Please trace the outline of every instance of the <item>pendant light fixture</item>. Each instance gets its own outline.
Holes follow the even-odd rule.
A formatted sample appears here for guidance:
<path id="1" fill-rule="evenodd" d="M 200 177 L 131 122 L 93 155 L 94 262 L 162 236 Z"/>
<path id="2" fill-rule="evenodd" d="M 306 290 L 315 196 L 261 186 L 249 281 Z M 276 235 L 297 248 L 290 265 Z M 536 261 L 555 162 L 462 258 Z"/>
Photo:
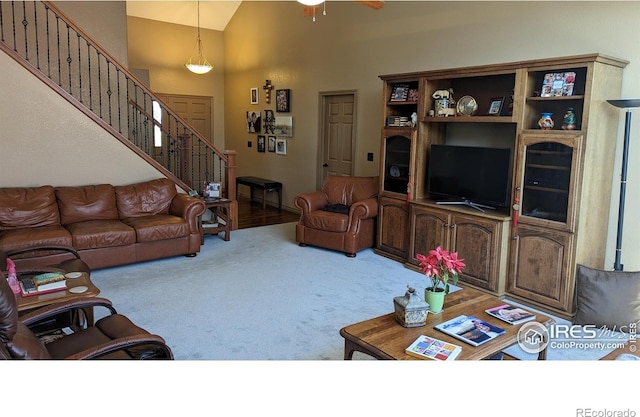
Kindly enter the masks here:
<path id="1" fill-rule="evenodd" d="M 200 35 L 200 9 L 199 5 L 200 3 L 198 0 L 197 9 L 197 39 L 191 56 L 188 61 L 185 65 L 190 71 L 196 74 L 205 74 L 213 69 L 213 65 L 210 64 L 204 55 L 202 51 L 202 43 Z M 196 60 L 194 60 L 194 55 L 198 54 Z"/>

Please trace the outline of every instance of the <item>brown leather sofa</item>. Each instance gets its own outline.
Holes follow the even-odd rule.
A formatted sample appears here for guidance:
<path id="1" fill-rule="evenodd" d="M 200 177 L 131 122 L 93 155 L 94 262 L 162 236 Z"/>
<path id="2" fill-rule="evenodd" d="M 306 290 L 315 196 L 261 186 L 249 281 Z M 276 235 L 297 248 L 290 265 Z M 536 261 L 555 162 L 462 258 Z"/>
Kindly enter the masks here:
<path id="1" fill-rule="evenodd" d="M 8 252 L 33 246 L 66 246 L 74 248 L 91 269 L 95 269 L 179 255 L 194 255 L 200 250 L 201 240 L 199 217 L 205 212 L 205 205 L 201 200 L 178 192 L 174 183 L 168 179 L 164 178 L 125 186 L 114 186 L 106 184 L 69 187 L 55 187 L 48 185 L 30 188 L 0 188 L 0 249 Z M 53 252 L 36 257 L 13 259 L 21 268 L 52 264 L 63 259 L 69 255 Z"/>
<path id="2" fill-rule="evenodd" d="M 300 246 L 311 245 L 344 252 L 348 257 L 355 257 L 357 252 L 365 248 L 372 247 L 375 241 L 375 222 L 378 212 L 378 205 L 377 198 L 379 183 L 379 177 L 328 176 L 324 181 L 321 191 L 300 194 L 295 198 L 294 203 L 301 211 L 301 216 L 296 228 L 296 240 Z"/>

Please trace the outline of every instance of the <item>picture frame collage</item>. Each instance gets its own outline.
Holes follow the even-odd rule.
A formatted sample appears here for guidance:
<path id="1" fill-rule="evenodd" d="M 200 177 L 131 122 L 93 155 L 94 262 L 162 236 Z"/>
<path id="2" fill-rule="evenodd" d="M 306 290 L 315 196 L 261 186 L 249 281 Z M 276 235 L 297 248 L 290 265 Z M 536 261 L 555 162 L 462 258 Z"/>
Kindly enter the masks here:
<path id="1" fill-rule="evenodd" d="M 280 155 L 287 155 L 287 139 L 293 139 L 293 117 L 289 115 L 276 115 L 276 113 L 290 113 L 291 109 L 291 89 L 277 89 L 275 92 L 275 110 L 271 109 L 264 109 L 264 119 L 262 111 L 250 110 L 246 111 L 247 128 L 247 132 L 257 134 L 256 138 L 257 150 L 260 153 L 274 153 Z M 259 88 L 255 87 L 250 89 L 250 103 L 253 105 L 259 105 Z"/>

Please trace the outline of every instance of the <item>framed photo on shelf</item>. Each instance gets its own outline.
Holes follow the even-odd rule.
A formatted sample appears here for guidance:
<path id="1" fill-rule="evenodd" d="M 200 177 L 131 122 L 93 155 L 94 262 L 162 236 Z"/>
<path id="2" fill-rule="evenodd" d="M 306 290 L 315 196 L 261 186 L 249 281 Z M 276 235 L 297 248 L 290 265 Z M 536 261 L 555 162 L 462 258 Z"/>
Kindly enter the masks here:
<path id="1" fill-rule="evenodd" d="M 547 73 L 544 77 L 540 96 L 543 97 L 566 96 L 572 96 L 575 82 L 576 74 L 575 72 L 566 72 L 562 73 Z"/>
<path id="2" fill-rule="evenodd" d="M 389 101 L 392 102 L 403 102 L 407 101 L 409 90 L 409 86 L 407 85 L 401 84 L 397 84 L 393 86 L 390 99 Z"/>
<path id="3" fill-rule="evenodd" d="M 286 113 L 290 112 L 290 89 L 280 89 L 276 91 L 276 112 L 282 113 Z"/>
<path id="4" fill-rule="evenodd" d="M 416 88 L 410 88 L 408 92 L 408 101 L 413 102 L 417 102 L 419 99 L 419 90 Z"/>
<path id="5" fill-rule="evenodd" d="M 259 104 L 258 93 L 258 88 L 251 88 L 250 90 L 250 94 L 251 104 Z"/>
<path id="6" fill-rule="evenodd" d="M 276 150 L 276 137 L 274 136 L 268 136 L 268 152 L 275 152 Z"/>
<path id="7" fill-rule="evenodd" d="M 285 155 L 287 154 L 287 143 L 286 139 L 277 138 L 276 141 L 275 148 L 275 152 L 276 154 Z"/>
<path id="8" fill-rule="evenodd" d="M 258 135 L 257 138 L 257 151 L 260 152 L 264 153 L 265 151 L 265 145 L 266 137 L 263 135 Z"/>
<path id="9" fill-rule="evenodd" d="M 505 98 L 503 97 L 497 97 L 491 99 L 488 111 L 488 115 L 499 116 L 501 113 L 502 107 L 504 103 Z"/>

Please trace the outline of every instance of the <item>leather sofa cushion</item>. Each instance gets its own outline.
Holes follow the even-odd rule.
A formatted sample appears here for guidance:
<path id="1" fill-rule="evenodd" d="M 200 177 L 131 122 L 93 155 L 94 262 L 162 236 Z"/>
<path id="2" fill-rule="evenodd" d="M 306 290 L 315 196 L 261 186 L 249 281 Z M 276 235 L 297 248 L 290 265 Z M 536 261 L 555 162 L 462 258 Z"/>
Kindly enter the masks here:
<path id="1" fill-rule="evenodd" d="M 32 188 L 0 188 L 0 230 L 5 230 L 20 229 L 28 227 L 35 227 L 55 225 L 60 225 L 60 217 L 53 187 L 51 186 L 43 186 Z"/>
<path id="2" fill-rule="evenodd" d="M 327 196 L 329 205 L 341 204 L 350 206 L 357 202 L 362 201 L 377 196 L 378 192 L 379 177 L 355 177 L 329 176 L 324 180 L 322 189 Z"/>
<path id="3" fill-rule="evenodd" d="M 18 250 L 33 246 L 72 246 L 72 238 L 69 232 L 62 226 L 59 225 L 55 226 L 50 226 L 36 227 L 12 230 L 7 230 L 0 233 L 0 247 L 7 251 Z"/>
<path id="4" fill-rule="evenodd" d="M 310 228 L 332 232 L 343 233 L 348 230 L 349 220 L 349 216 L 345 214 L 336 213 L 319 210 L 307 214 L 304 218 L 304 225 Z"/>
<path id="5" fill-rule="evenodd" d="M 73 238 L 73 242 L 72 246 L 77 250 L 111 247 L 129 245 L 136 243 L 136 233 L 132 228 L 126 225 L 119 220 L 90 220 L 88 221 L 73 223 L 66 226 Z"/>
<path id="6" fill-rule="evenodd" d="M 163 178 L 146 182 L 125 186 L 119 186 L 115 187 L 117 206 L 120 219 L 130 218 L 158 214 L 168 214 L 171 203 L 177 192 L 175 185 L 169 179 Z"/>
<path id="7" fill-rule="evenodd" d="M 103 184 L 99 185 L 95 185 L 72 187 L 56 187 L 55 190 L 62 225 L 88 220 L 103 220 L 118 219 L 118 211 L 116 205 L 116 201 L 114 187 L 109 184 Z"/>
<path id="8" fill-rule="evenodd" d="M 149 216 L 124 219 L 121 221 L 135 230 L 137 242 L 148 242 L 189 236 L 189 227 L 188 222 L 178 216 L 158 214 Z"/>
<path id="9" fill-rule="evenodd" d="M 96 346 L 105 343 L 109 343 L 113 340 L 99 329 L 97 321 L 96 326 L 91 326 L 83 330 L 53 341 L 47 344 L 47 348 L 50 354 L 53 358 L 60 359 L 66 358 L 80 352 L 87 350 L 94 350 Z M 115 360 L 131 359 L 124 351 L 119 351 L 100 357 L 102 359 L 117 359 Z"/>

